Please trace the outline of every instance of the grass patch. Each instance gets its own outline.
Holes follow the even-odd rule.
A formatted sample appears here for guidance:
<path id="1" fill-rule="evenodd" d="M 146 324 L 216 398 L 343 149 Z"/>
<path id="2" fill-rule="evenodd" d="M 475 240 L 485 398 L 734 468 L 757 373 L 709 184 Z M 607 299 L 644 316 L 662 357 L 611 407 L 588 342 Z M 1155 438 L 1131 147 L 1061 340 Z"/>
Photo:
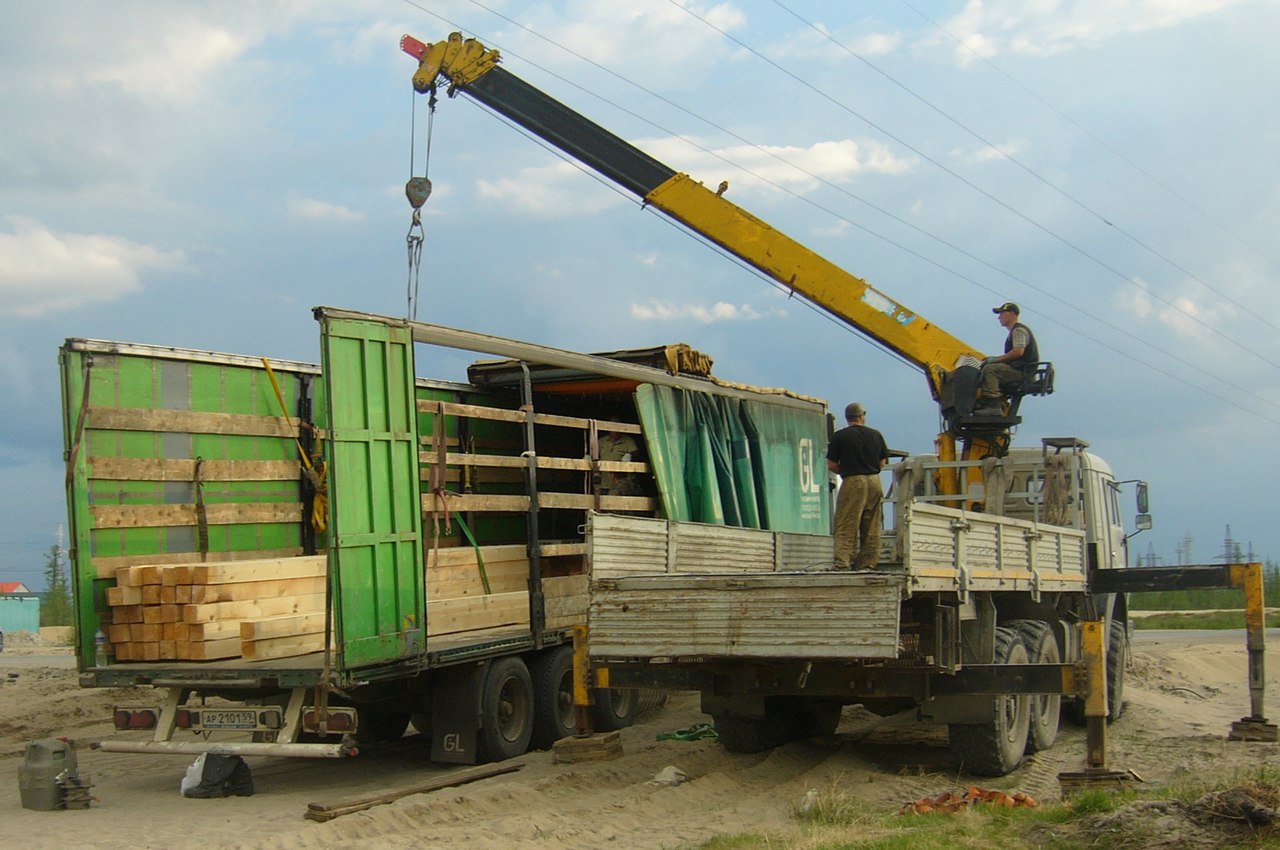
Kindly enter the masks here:
<path id="1" fill-rule="evenodd" d="M 1203 611 L 1205 612 L 1165 613 L 1133 617 L 1132 622 L 1135 629 L 1214 629 L 1225 630 L 1245 628 L 1245 613 L 1241 611 Z M 1266 628 L 1280 627 L 1280 614 L 1268 613 L 1265 617 Z"/>
<path id="2" fill-rule="evenodd" d="M 1009 808 L 983 803 L 952 814 L 907 815 L 880 810 L 836 783 L 821 792 L 811 793 L 795 808 L 793 829 L 769 835 L 751 834 L 720 836 L 698 846 L 698 850 L 978 850 L 1031 847 L 1043 850 L 1081 850 L 1104 847 L 1116 850 L 1137 850 L 1151 846 L 1195 849 L 1280 847 L 1280 769 L 1265 768 L 1250 775 L 1233 775 L 1219 779 L 1215 785 L 1203 780 L 1173 787 L 1139 787 L 1121 792 L 1091 791 L 1076 795 L 1071 802 L 1049 801 L 1036 808 Z"/>

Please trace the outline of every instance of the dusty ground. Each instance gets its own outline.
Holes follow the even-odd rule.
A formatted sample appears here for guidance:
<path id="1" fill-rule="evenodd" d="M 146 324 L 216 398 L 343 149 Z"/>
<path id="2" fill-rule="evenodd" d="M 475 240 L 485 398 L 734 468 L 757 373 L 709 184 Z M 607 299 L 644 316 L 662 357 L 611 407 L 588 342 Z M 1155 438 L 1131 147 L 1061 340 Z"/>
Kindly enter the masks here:
<path id="1" fill-rule="evenodd" d="M 0 656 L 0 807 L 8 836 L 23 836 L 22 846 L 36 850 L 63 848 L 417 848 L 423 846 L 480 848 L 674 848 L 694 846 L 717 834 L 790 829 L 793 811 L 809 790 L 848 789 L 869 804 L 893 812 L 906 802 L 962 786 L 945 745 L 945 732 L 901 722 L 877 725 L 855 709 L 849 710 L 835 739 L 795 743 L 761 755 L 729 755 L 712 741 L 656 741 L 654 735 L 703 721 L 694 696 L 678 695 L 662 711 L 623 733 L 625 757 L 607 762 L 557 766 L 547 752 L 520 757 L 523 770 L 460 787 L 414 796 L 322 824 L 303 819 L 307 804 L 393 790 L 445 775 L 452 769 L 431 764 L 415 739 L 344 761 L 249 759 L 258 793 L 248 798 L 197 800 L 181 798 L 177 787 L 190 757 L 158 757 L 79 750 L 80 774 L 92 780 L 97 801 L 90 810 L 41 812 L 21 808 L 16 771 L 28 740 L 66 735 L 82 743 L 113 734 L 108 722 L 112 704 L 130 699 L 124 692 L 81 691 L 67 650 L 10 643 Z M 1255 777 L 1280 754 L 1280 744 L 1237 744 L 1224 740 L 1230 723 L 1249 711 L 1241 633 L 1139 633 L 1129 678 L 1127 714 L 1110 729 L 1110 766 L 1132 769 L 1151 783 L 1167 783 L 1210 774 Z M 1058 745 L 1028 762 L 1010 777 L 981 784 L 1050 799 L 1058 795 L 1057 773 L 1083 767 L 1084 732 L 1065 723 Z M 674 787 L 648 784 L 667 765 L 681 769 L 689 781 Z M 1280 713 L 1280 688 L 1271 685 L 1266 693 L 1274 721 Z"/>

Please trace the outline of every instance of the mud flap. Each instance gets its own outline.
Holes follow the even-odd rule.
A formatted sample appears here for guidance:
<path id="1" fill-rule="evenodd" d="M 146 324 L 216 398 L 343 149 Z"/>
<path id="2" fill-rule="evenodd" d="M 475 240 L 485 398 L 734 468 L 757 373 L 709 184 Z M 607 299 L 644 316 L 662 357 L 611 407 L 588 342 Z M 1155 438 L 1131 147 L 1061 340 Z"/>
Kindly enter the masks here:
<path id="1" fill-rule="evenodd" d="M 476 764 L 478 759 L 478 731 L 480 724 L 480 704 L 483 674 L 487 664 L 439 672 L 435 675 L 431 691 L 432 745 L 431 760 L 437 762 L 466 764 Z"/>
<path id="2" fill-rule="evenodd" d="M 948 696 L 935 697 L 926 701 L 919 709 L 919 718 L 927 722 L 967 724 L 978 724 L 991 722 L 996 718 L 997 704 L 996 698 L 989 696 Z"/>

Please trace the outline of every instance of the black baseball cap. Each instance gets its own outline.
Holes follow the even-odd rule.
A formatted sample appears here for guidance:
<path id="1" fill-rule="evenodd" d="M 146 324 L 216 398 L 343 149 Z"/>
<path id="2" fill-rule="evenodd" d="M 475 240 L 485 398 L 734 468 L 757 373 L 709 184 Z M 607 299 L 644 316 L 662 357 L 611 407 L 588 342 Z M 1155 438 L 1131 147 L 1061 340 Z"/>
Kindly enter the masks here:
<path id="1" fill-rule="evenodd" d="M 1013 302 L 1006 302 L 999 306 L 992 309 L 992 312 L 996 314 L 1007 311 L 1013 312 L 1015 315 L 1020 314 L 1020 310 L 1017 304 Z"/>

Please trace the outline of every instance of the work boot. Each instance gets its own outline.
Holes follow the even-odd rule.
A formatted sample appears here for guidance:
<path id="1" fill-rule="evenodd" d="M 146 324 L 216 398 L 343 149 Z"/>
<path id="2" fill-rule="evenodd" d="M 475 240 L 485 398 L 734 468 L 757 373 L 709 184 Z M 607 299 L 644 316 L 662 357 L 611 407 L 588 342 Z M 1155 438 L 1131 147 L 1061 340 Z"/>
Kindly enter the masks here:
<path id="1" fill-rule="evenodd" d="M 230 776 L 226 781 L 224 786 L 226 796 L 252 796 L 255 792 L 250 770 L 246 762 L 241 757 L 236 757 L 236 764 Z"/>

